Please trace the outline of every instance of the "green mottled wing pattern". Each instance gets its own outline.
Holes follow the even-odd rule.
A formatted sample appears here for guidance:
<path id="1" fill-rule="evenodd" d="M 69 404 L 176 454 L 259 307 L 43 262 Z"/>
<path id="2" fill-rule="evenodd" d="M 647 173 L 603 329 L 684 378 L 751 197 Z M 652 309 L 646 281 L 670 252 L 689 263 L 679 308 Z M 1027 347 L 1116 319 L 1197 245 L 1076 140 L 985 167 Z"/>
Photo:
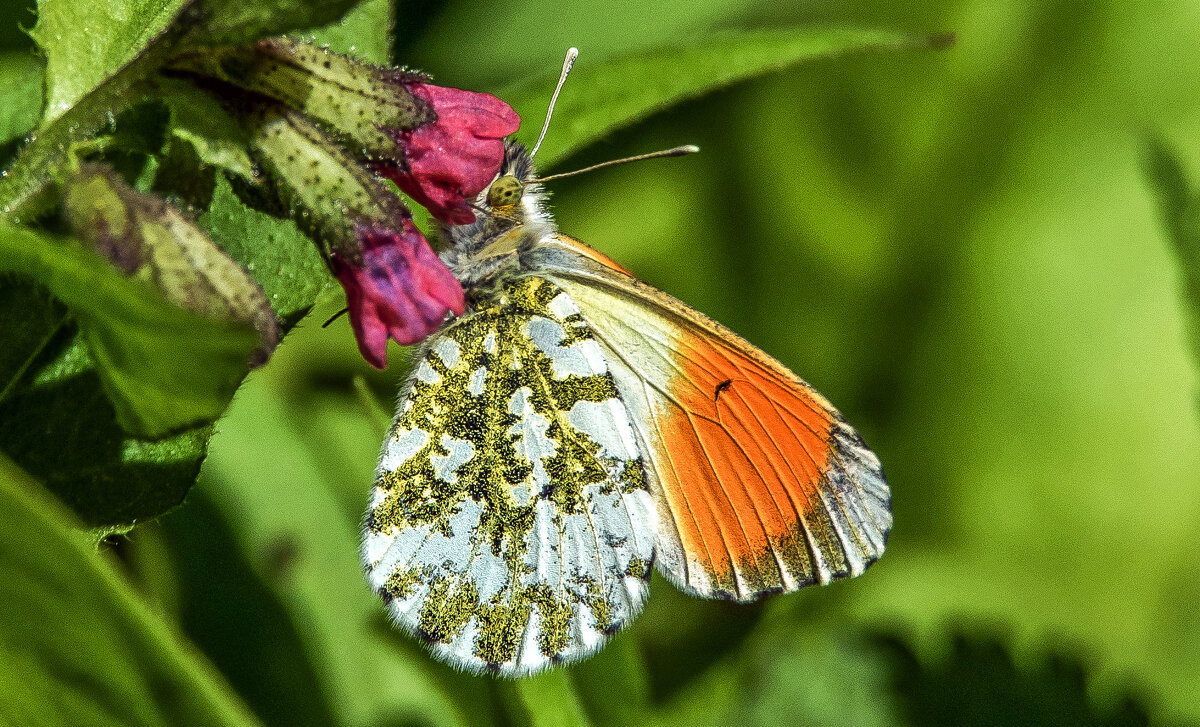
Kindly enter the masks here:
<path id="1" fill-rule="evenodd" d="M 643 473 L 641 454 L 627 412 L 592 331 L 569 296 L 544 278 L 525 277 L 506 283 L 491 300 L 432 338 L 416 369 L 384 447 L 366 523 L 363 555 L 370 583 L 385 598 L 394 621 L 425 639 L 437 655 L 464 669 L 519 675 L 588 654 L 641 610 L 654 553 L 656 514 Z"/>

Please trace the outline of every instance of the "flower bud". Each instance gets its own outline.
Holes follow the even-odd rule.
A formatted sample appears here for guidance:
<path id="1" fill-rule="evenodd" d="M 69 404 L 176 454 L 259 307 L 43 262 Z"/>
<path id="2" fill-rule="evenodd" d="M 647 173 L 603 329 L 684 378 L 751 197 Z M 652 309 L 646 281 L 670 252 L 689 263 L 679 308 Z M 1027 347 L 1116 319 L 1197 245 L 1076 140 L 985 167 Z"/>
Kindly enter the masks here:
<path id="1" fill-rule="evenodd" d="M 230 319 L 251 325 L 259 334 L 260 344 L 251 362 L 253 366 L 263 363 L 279 341 L 280 333 L 276 317 L 259 285 L 246 271 L 178 210 L 157 198 L 140 193 L 128 187 L 110 170 L 96 165 L 87 165 L 69 181 L 64 190 L 64 210 L 68 222 L 80 238 L 127 275 L 149 282 L 171 303 L 208 317 Z"/>
<path id="2" fill-rule="evenodd" d="M 518 130 L 520 119 L 510 106 L 493 95 L 433 85 L 425 75 L 368 65 L 309 44 L 286 39 L 270 39 L 249 46 L 209 49 L 184 54 L 173 60 L 172 69 L 218 80 L 271 99 L 324 127 L 355 156 L 375 163 L 379 172 L 392 179 L 401 189 L 430 210 L 434 217 L 449 224 L 468 224 L 476 218 L 467 201 L 485 188 L 499 172 L 504 156 L 503 139 Z"/>
<path id="3" fill-rule="evenodd" d="M 369 171 L 360 166 L 315 125 L 295 111 L 280 107 L 259 111 L 256 123 L 251 124 L 251 143 L 268 174 L 278 180 L 295 216 L 323 241 L 331 269 L 346 292 L 351 323 L 364 359 L 380 369 L 386 365 L 386 345 L 389 337 L 404 345 L 411 345 L 438 329 L 449 313 L 461 314 L 465 308 L 462 287 L 411 221 L 411 215 L 391 190 Z"/>
<path id="4" fill-rule="evenodd" d="M 399 230 L 362 224 L 356 226 L 357 255 L 333 254 L 330 259 L 332 270 L 346 291 L 349 316 L 363 357 L 374 366 L 383 369 L 386 364 L 386 347 L 389 336 L 403 346 L 418 342 L 439 328 L 450 311 L 459 316 L 463 313 L 465 302 L 462 287 L 446 266 L 434 253 L 410 219 L 405 218 Z"/>
<path id="5" fill-rule="evenodd" d="M 200 49 L 177 57 L 171 65 L 174 70 L 206 76 L 270 98 L 321 123 L 356 146 L 354 150 L 367 157 L 394 158 L 400 153 L 395 135 L 387 130 L 413 129 L 436 118 L 430 105 L 407 88 L 402 79 L 424 77 L 374 66 L 320 48 L 312 44 L 276 37 L 246 46 Z"/>

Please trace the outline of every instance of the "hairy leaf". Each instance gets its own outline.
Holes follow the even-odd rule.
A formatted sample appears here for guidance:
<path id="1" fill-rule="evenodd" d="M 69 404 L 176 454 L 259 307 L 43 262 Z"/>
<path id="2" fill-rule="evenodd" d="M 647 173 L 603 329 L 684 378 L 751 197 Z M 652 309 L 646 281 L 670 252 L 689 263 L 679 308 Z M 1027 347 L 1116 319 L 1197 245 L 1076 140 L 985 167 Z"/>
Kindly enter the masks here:
<path id="1" fill-rule="evenodd" d="M 863 29 L 787 29 L 745 32 L 712 37 L 703 42 L 643 52 L 593 65 L 581 57 L 556 106 L 554 123 L 539 153 L 538 162 L 547 167 L 608 133 L 681 102 L 748 79 L 774 72 L 798 63 L 845 53 L 934 47 L 948 42 L 947 36 L 916 36 L 887 31 Z M 543 115 L 557 78 L 539 77 L 506 87 L 496 94 L 511 104 L 525 122 L 519 135 L 532 144 L 541 126 L 537 122 Z"/>
<path id="2" fill-rule="evenodd" d="M 222 178 L 217 181 L 210 210 L 197 221 L 222 248 L 247 268 L 260 284 L 273 308 L 286 324 L 294 324 L 313 304 L 317 295 L 332 279 L 313 242 L 290 220 L 282 220 L 246 207 L 233 192 L 228 181 Z"/>
<path id="3" fill-rule="evenodd" d="M 140 601 L 95 548 L 72 527 L 72 517 L 24 473 L 0 455 L 0 591 L 0 712 L 0 723 L 16 725 L 131 725 L 156 726 L 213 725 L 249 727 L 258 723 L 208 664 Z"/>
<path id="4" fill-rule="evenodd" d="M 153 443 L 132 439 L 117 425 L 115 409 L 104 393 L 98 373 L 66 307 L 36 284 L 5 274 L 0 276 L 0 385 L 0 449 L 38 477 L 89 526 L 99 531 L 128 528 L 132 523 L 150 519 L 178 505 L 195 480 L 210 432 L 208 427 L 187 431 Z"/>
<path id="5" fill-rule="evenodd" d="M 77 2 L 73 0 L 42 0 L 38 5 L 38 22 L 30 33 L 46 55 L 46 108 L 43 126 L 60 117 L 85 95 L 140 55 L 161 35 L 186 4 L 186 0 L 108 0 L 104 2 Z"/>
<path id="6" fill-rule="evenodd" d="M 98 368 L 102 382 L 126 430 L 157 436 L 193 424 L 209 422 L 223 411 L 247 369 L 247 360 L 257 344 L 257 335 L 246 325 L 200 316 L 168 303 L 144 282 L 121 275 L 111 264 L 78 245 L 0 221 L 0 269 L 25 274 L 43 284 L 71 309 Z"/>
<path id="7" fill-rule="evenodd" d="M 337 53 L 350 55 L 367 62 L 384 65 L 390 64 L 391 36 L 394 23 L 393 10 L 394 3 L 390 0 L 364 0 L 339 21 L 309 34 L 301 34 L 302 39 L 311 40 Z"/>
<path id="8" fill-rule="evenodd" d="M 189 42 L 208 44 L 238 44 L 299 30 L 304 30 L 336 22 L 357 4 L 359 0 L 265 0 L 258 2 L 247 2 L 243 0 L 206 0 L 199 5 L 203 21 L 189 37 Z"/>
<path id="9" fill-rule="evenodd" d="M 207 427 L 186 431 L 152 443 L 132 438 L 122 430 L 91 358 L 66 308 L 39 286 L 5 275 L 0 277 L 0 336 L 5 343 L 0 361 L 0 449 L 39 478 L 97 532 L 126 529 L 133 523 L 150 519 L 178 505 L 196 478 L 211 428 Z"/>

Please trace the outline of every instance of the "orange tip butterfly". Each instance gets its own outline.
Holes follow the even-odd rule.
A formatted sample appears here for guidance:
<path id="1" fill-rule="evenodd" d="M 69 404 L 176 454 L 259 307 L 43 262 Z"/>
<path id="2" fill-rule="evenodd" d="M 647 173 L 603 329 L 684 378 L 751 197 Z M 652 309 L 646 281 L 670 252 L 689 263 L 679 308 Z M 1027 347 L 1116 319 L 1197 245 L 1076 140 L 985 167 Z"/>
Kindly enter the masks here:
<path id="1" fill-rule="evenodd" d="M 555 230 L 532 159 L 535 152 L 510 139 L 500 174 L 473 202 L 480 214 L 474 224 L 446 227 L 443 258 L 467 292 L 467 311 L 422 342 L 383 449 L 366 518 L 362 553 L 369 584 L 382 596 L 395 623 L 424 640 L 438 657 L 461 669 L 518 677 L 588 656 L 637 615 L 647 598 L 652 567 L 689 594 L 744 602 L 861 573 L 882 554 L 892 522 L 889 490 L 878 459 L 828 401 L 783 365 L 720 324 L 637 278 L 598 251 Z M 555 100 L 577 52 L 571 48 L 546 118 L 548 125 Z M 696 151 L 685 146 L 649 157 Z"/>

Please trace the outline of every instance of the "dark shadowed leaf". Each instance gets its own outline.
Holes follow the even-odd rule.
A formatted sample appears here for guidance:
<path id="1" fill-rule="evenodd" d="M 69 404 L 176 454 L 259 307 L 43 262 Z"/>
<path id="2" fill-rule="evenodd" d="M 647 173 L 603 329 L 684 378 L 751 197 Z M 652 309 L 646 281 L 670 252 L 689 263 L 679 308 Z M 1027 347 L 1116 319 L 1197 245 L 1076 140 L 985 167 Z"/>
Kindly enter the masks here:
<path id="1" fill-rule="evenodd" d="M 557 104 L 554 124 L 539 153 L 538 160 L 545 168 L 610 132 L 679 103 L 748 79 L 778 71 L 798 63 L 847 53 L 935 47 L 948 42 L 947 36 L 917 36 L 889 31 L 862 29 L 800 29 L 754 31 L 717 36 L 677 47 L 663 48 L 594 64 L 581 57 Z M 519 136 L 531 144 L 535 141 L 545 109 L 557 78 L 539 77 L 503 88 L 496 94 L 511 104 L 524 120 Z"/>
<path id="2" fill-rule="evenodd" d="M 952 636 L 952 647 L 947 655 L 935 661 L 922 660 L 901 638 L 887 637 L 879 640 L 889 661 L 898 702 L 910 725 L 959 725 L 965 727 L 1054 727 L 1060 725 L 1088 725 L 1096 727 L 1146 727 L 1150 722 L 1148 711 L 1133 695 L 1123 694 L 1107 706 L 1097 706 L 1089 694 L 1087 670 L 1077 657 L 1055 651 L 1019 663 L 1002 640 L 991 635 L 959 633 Z"/>
<path id="3" fill-rule="evenodd" d="M 0 265 L 6 271 L 27 275 L 48 288 L 71 309 L 124 429 L 154 437 L 193 424 L 209 422 L 222 412 L 247 369 L 247 360 L 257 344 L 257 337 L 248 326 L 199 316 L 167 302 L 145 283 L 122 275 L 108 262 L 68 240 L 61 240 L 8 223 L 0 223 Z"/>
<path id="4" fill-rule="evenodd" d="M 72 517 L 23 472 L 0 455 L 0 571 L 6 575 L 0 581 L 0 689 L 0 723 L 14 725 L 179 727 L 187 725 L 251 727 L 257 723 L 215 672 L 192 648 L 144 605 L 89 542 L 72 525 Z"/>
<path id="5" fill-rule="evenodd" d="M 1158 138 L 1151 138 L 1147 143 L 1146 167 L 1148 176 L 1157 193 L 1160 214 L 1179 261 L 1183 280 L 1185 307 L 1190 320 L 1194 354 L 1200 362 L 1200 193 L 1192 183 L 1179 159 L 1166 142 Z"/>
<path id="6" fill-rule="evenodd" d="M 99 535 L 111 530 L 125 530 L 135 523 L 153 518 L 180 504 L 195 480 L 212 428 L 203 426 L 152 443 L 127 436 L 117 423 L 114 408 L 105 394 L 95 366 L 64 306 L 41 289 L 6 276 L 0 283 L 0 329 L 5 341 L 20 341 L 12 350 L 21 354 L 3 357 L 4 390 L 0 402 L 0 450 L 37 477 Z M 25 321 L 38 321 L 41 325 L 18 334 Z"/>
<path id="7" fill-rule="evenodd" d="M 206 44 L 237 44 L 334 23 L 357 4 L 357 0 L 264 0 L 260 2 L 246 2 L 242 0 L 206 0 L 198 5 L 204 19 L 191 35 L 188 41 Z"/>
<path id="8" fill-rule="evenodd" d="M 295 623 L 278 598 L 277 587 L 283 586 L 299 552 L 282 540 L 264 556 L 261 570 L 256 568 L 201 486 L 186 504 L 161 520 L 161 529 L 176 568 L 180 622 L 185 634 L 198 645 L 252 709 L 268 724 L 295 727 L 325 727 L 335 723 L 324 693 L 304 650 L 300 624 Z M 141 530 L 129 537 L 133 547 L 141 545 Z"/>

